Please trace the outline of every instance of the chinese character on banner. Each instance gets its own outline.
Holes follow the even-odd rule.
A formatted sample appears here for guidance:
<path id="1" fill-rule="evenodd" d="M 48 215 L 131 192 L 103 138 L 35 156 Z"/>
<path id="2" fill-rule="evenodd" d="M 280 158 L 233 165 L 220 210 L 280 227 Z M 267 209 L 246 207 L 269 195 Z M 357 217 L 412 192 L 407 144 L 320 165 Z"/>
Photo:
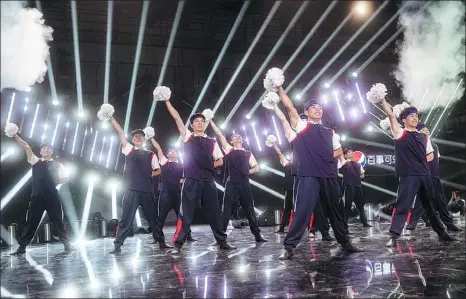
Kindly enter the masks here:
<path id="1" fill-rule="evenodd" d="M 367 163 L 370 165 L 374 165 L 375 163 L 375 156 L 371 155 L 369 156 L 367 156 Z"/>
<path id="2" fill-rule="evenodd" d="M 395 164 L 395 155 L 392 155 L 392 163 Z"/>
<path id="3" fill-rule="evenodd" d="M 382 264 L 379 262 L 375 263 L 374 264 L 374 275 L 381 275 L 382 273 Z"/>
<path id="4" fill-rule="evenodd" d="M 376 163 L 379 164 L 383 164 L 384 161 L 383 156 L 384 155 L 377 155 L 376 158 Z"/>
<path id="5" fill-rule="evenodd" d="M 389 274 L 391 274 L 391 264 L 387 262 L 384 262 L 383 265 L 383 273 L 384 275 Z"/>
<path id="6" fill-rule="evenodd" d="M 392 161 L 391 156 L 392 155 L 385 155 L 384 158 L 384 162 L 388 164 L 391 164 L 391 159 Z"/>

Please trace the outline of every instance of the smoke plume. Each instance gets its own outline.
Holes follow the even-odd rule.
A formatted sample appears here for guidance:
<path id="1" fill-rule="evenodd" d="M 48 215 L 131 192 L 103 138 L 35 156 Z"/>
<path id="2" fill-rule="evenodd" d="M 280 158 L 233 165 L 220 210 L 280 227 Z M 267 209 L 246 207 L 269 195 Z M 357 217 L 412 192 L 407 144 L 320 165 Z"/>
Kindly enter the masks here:
<path id="1" fill-rule="evenodd" d="M 32 86 L 37 82 L 41 83 L 47 70 L 46 59 L 49 54 L 49 47 L 47 43 L 52 40 L 52 28 L 44 24 L 43 14 L 38 10 L 34 8 L 26 8 L 22 1 L 1 1 L 1 91 L 5 88 L 14 88 L 19 90 L 23 90 L 28 86 Z"/>
<path id="2" fill-rule="evenodd" d="M 465 6 L 462 1 L 441 1 L 429 3 L 422 1 L 412 1 L 405 3 L 407 7 L 400 15 L 398 23 L 404 34 L 404 39 L 398 44 L 397 51 L 399 58 L 399 62 L 394 73 L 397 83 L 401 85 L 403 97 L 420 110 L 424 111 L 439 107 L 445 107 L 448 103 L 458 85 L 465 70 L 465 26 L 464 22 Z M 464 82 L 462 82 L 453 98 L 452 103 L 460 99 L 464 91 Z"/>

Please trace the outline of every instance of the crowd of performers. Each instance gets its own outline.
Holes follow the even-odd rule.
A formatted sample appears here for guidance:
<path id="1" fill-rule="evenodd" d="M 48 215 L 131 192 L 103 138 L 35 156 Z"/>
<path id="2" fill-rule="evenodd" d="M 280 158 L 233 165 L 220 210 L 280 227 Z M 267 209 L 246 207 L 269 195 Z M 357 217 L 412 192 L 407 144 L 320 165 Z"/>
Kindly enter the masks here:
<path id="1" fill-rule="evenodd" d="M 183 163 L 179 162 L 176 149 L 164 150 L 154 138 L 154 130 L 150 127 L 133 131 L 129 143 L 124 131 L 113 115 L 113 106 L 104 103 L 98 114 L 99 119 L 110 121 L 120 138 L 122 152 L 126 158 L 123 179 L 125 189 L 122 206 L 122 215 L 117 228 L 112 254 L 119 253 L 132 228 L 137 209 L 141 207 L 152 229 L 154 241 L 161 248 L 170 248 L 171 254 L 178 254 L 185 242 L 195 241 L 191 235 L 191 229 L 195 208 L 200 201 L 219 249 L 232 250 L 236 248 L 227 243 L 227 227 L 235 207 L 239 202 L 247 217 L 251 232 L 256 242 L 267 242 L 261 233 L 254 209 L 254 199 L 248 176 L 259 171 L 259 166 L 252 152 L 244 149 L 242 136 L 234 133 L 229 140 L 215 124 L 212 111 L 208 110 L 189 116 L 189 130 L 171 102 L 171 91 L 166 87 L 156 87 L 153 99 L 165 102 L 166 109 L 172 117 L 184 143 Z M 280 69 L 270 69 L 263 82 L 268 92 L 262 103 L 265 108 L 273 111 L 280 120 L 292 153 L 288 160 L 272 138 L 267 138 L 266 145 L 274 148 L 284 169 L 285 201 L 278 233 L 285 233 L 285 227 L 288 227 L 283 243 L 285 249 L 278 259 L 292 259 L 293 251 L 308 228 L 312 237 L 318 229 L 324 241 L 332 241 L 329 231 L 330 226 L 342 250 L 351 253 L 364 251 L 351 243 L 348 227 L 348 218 L 354 201 L 363 227 L 370 227 L 365 214 L 361 181 L 365 175 L 363 167 L 353 159 L 354 151 L 350 148 L 342 149 L 338 133 L 322 124 L 323 107 L 318 100 L 312 99 L 305 104 L 303 114 L 298 111 L 282 87 L 284 79 Z M 387 246 L 396 246 L 409 214 L 410 220 L 406 230 L 413 230 L 423 212 L 441 241 L 455 241 L 445 230 L 458 231 L 449 213 L 439 175 L 439 154 L 437 146 L 430 141 L 428 129 L 419 121 L 417 108 L 410 106 L 405 108 L 396 115 L 385 99 L 385 94 L 380 94 L 377 101 L 388 116 L 389 128 L 394 138 L 396 161 L 396 174 L 399 179 L 397 200 L 392 217 Z M 32 192 L 25 228 L 19 242 L 19 246 L 13 255 L 24 254 L 38 227 L 44 210 L 46 210 L 67 252 L 72 249 L 63 221 L 63 211 L 56 186 L 68 182 L 65 166 L 52 159 L 53 151 L 51 144 L 40 145 L 40 159 L 33 152 L 28 144 L 19 137 L 17 125 L 9 123 L 5 129 L 6 135 L 14 138 L 27 154 L 27 161 L 32 165 Z M 163 227 L 170 209 L 177 214 L 176 230 L 170 246 L 165 239 Z M 225 188 L 222 203 L 218 199 L 215 177 L 216 169 L 225 166 Z M 157 199 L 153 193 L 153 175 L 160 175 Z M 339 172 L 343 173 L 344 193 L 343 198 L 337 178 Z M 218 138 L 219 142 L 205 133 L 209 124 Z M 145 150 L 144 145 L 148 139 L 156 151 Z"/>

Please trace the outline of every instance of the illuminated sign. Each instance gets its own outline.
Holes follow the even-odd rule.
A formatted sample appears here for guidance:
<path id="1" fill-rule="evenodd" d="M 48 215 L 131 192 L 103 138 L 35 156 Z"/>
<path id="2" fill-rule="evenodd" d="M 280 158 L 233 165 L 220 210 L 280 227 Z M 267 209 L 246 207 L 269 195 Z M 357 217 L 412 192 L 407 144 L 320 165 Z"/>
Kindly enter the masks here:
<path id="1" fill-rule="evenodd" d="M 382 155 L 378 154 L 380 155 L 367 155 L 367 164 L 370 165 L 382 164 L 387 165 L 394 165 L 395 163 L 395 155 Z"/>

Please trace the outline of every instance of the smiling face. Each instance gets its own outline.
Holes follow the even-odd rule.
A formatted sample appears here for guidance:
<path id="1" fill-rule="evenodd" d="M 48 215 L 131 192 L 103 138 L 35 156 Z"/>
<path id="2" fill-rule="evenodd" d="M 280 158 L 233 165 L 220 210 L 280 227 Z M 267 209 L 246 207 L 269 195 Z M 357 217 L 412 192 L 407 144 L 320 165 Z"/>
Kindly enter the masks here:
<path id="1" fill-rule="evenodd" d="M 41 147 L 40 154 L 42 158 L 47 160 L 50 159 L 51 159 L 53 152 L 52 148 L 47 145 Z"/>
<path id="2" fill-rule="evenodd" d="M 198 134 L 203 134 L 205 130 L 205 120 L 204 118 L 199 116 L 200 117 L 196 117 L 192 122 L 191 125 L 190 125 L 194 132 Z"/>
<path id="3" fill-rule="evenodd" d="M 310 119 L 308 120 L 316 121 L 320 121 L 323 115 L 323 110 L 320 104 L 313 104 L 305 111 L 305 115 Z"/>
<path id="4" fill-rule="evenodd" d="M 140 148 L 143 147 L 145 141 L 145 137 L 144 134 L 138 133 L 134 133 L 132 137 L 132 144 L 135 146 Z"/>
<path id="5" fill-rule="evenodd" d="M 419 122 L 418 114 L 416 113 L 410 113 L 407 117 L 402 120 L 403 123 L 405 128 L 411 130 L 417 129 L 416 128 Z"/>
<path id="6" fill-rule="evenodd" d="M 236 148 L 242 148 L 243 142 L 242 136 L 238 134 L 233 134 L 231 138 L 231 144 Z"/>

